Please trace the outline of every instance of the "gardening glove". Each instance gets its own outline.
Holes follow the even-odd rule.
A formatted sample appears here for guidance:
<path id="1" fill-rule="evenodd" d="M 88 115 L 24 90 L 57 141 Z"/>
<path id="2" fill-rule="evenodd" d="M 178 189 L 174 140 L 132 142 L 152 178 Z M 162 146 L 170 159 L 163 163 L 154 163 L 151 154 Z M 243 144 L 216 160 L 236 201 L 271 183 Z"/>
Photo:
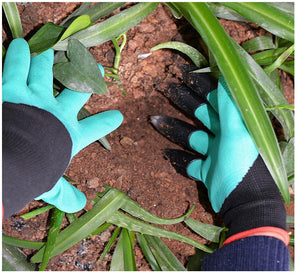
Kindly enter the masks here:
<path id="1" fill-rule="evenodd" d="M 26 41 L 22 39 L 15 39 L 11 43 L 7 51 L 3 71 L 2 94 L 3 105 L 5 109 L 10 108 L 14 109 L 15 114 L 20 112 L 20 107 L 26 110 L 29 116 L 33 113 L 32 118 L 37 112 L 40 117 L 45 117 L 45 124 L 52 120 L 56 120 L 50 125 L 55 124 L 51 133 L 52 127 L 41 129 L 45 131 L 49 130 L 51 135 L 56 130 L 58 138 L 62 135 L 61 139 L 50 141 L 52 146 L 61 146 L 61 150 L 68 151 L 67 156 L 61 154 L 61 157 L 67 157 L 67 166 L 73 157 L 81 150 L 93 142 L 103 137 L 119 127 L 122 122 L 123 118 L 122 114 L 116 110 L 112 110 L 97 114 L 82 120 L 78 122 L 77 114 L 90 97 L 91 93 L 81 93 L 65 89 L 55 98 L 53 95 L 53 74 L 52 70 L 54 58 L 54 51 L 50 49 L 37 56 L 31 58 L 29 47 Z M 65 212 L 72 213 L 80 210 L 86 205 L 86 200 L 85 195 L 70 184 L 62 177 L 57 181 L 57 180 L 67 168 L 63 166 L 59 176 L 52 184 L 56 183 L 54 187 L 49 186 L 48 190 L 34 199 L 38 200 L 41 199 L 50 204 L 54 205 L 59 209 Z M 4 110 L 5 118 L 13 120 L 12 114 L 6 115 Z M 53 162 L 60 162 L 60 156 L 50 160 Z M 20 136 L 26 138 L 26 127 Z M 103 67 L 99 65 L 102 75 L 104 74 Z M 53 148 L 55 154 L 60 152 Z M 49 145 L 48 139 L 44 146 Z M 45 173 L 47 174 L 47 167 L 45 167 Z M 72 144 L 68 149 L 68 143 Z M 62 139 L 64 143 L 59 143 Z M 26 174 L 26 168 L 23 173 Z M 30 123 L 34 127 L 34 123 Z M 38 136 L 38 129 L 36 130 Z"/>
<path id="2" fill-rule="evenodd" d="M 265 269 L 268 261 L 270 269 L 288 269 L 289 255 L 287 246 L 289 242 L 289 236 L 286 230 L 286 213 L 279 190 L 257 150 L 253 141 L 245 126 L 239 111 L 222 76 L 218 81 L 208 74 L 183 72 L 184 84 L 171 84 L 163 93 L 173 103 L 190 116 L 197 118 L 201 123 L 194 126 L 176 118 L 161 115 L 151 116 L 151 122 L 157 130 L 172 141 L 182 146 L 185 150 L 164 150 L 166 154 L 177 171 L 198 181 L 202 181 L 208 190 L 208 195 L 214 210 L 220 214 L 228 231 L 222 248 L 218 249 L 204 259 L 202 270 L 227 270 L 246 269 L 250 270 Z M 263 258 L 256 254 L 264 254 Z"/>
<path id="3" fill-rule="evenodd" d="M 245 125 L 238 109 L 222 76 L 220 77 L 218 82 L 208 74 L 200 73 L 186 73 L 183 84 L 172 84 L 163 92 L 166 97 L 186 113 L 197 118 L 202 123 L 197 127 L 175 118 L 159 115 L 151 117 L 151 122 L 158 131 L 174 142 L 182 146 L 191 152 L 180 150 L 164 150 L 166 154 L 177 171 L 205 184 L 213 210 L 223 217 L 225 225 L 229 228 L 228 237 L 246 231 L 260 227 L 267 227 L 267 231 L 272 226 L 271 232 L 279 230 L 279 234 L 285 238 L 285 243 L 288 236 L 285 230 L 286 224 L 286 213 L 279 190 L 260 155 Z"/>
<path id="4" fill-rule="evenodd" d="M 170 96 L 174 98 L 190 112 L 192 111 L 194 116 L 205 125 L 209 131 L 201 130 L 194 127 L 188 127 L 188 138 L 186 138 L 186 146 L 203 155 L 207 158 L 195 159 L 188 164 L 187 169 L 187 174 L 192 178 L 203 182 L 207 188 L 209 197 L 214 211 L 219 212 L 225 200 L 241 181 L 258 156 L 258 152 L 252 139 L 245 125 L 238 109 L 234 102 L 223 77 L 220 77 L 217 89 L 211 78 L 213 90 L 203 96 L 195 94 L 188 86 L 183 85 L 174 90 L 170 91 Z M 167 119 L 166 125 L 172 123 L 172 119 L 156 117 L 151 119 L 157 125 L 161 125 L 160 120 Z M 182 131 L 177 134 L 183 134 Z"/>

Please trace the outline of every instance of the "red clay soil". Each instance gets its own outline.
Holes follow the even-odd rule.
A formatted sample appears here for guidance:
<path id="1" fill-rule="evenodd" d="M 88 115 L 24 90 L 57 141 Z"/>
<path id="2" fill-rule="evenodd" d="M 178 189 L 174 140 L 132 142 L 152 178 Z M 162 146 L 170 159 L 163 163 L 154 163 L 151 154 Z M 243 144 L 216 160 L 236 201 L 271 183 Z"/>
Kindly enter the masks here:
<path id="1" fill-rule="evenodd" d="M 149 115 L 164 114 L 195 123 L 174 108 L 160 92 L 166 82 L 179 82 L 182 77 L 178 65 L 189 64 L 189 60 L 177 52 L 166 50 L 157 51 L 145 59 L 140 59 L 139 55 L 150 52 L 151 47 L 163 42 L 172 41 L 182 41 L 199 48 L 199 37 L 186 21 L 174 19 L 166 7 L 159 5 L 158 9 L 139 24 L 127 32 L 128 41 L 122 53 L 120 68 L 120 76 L 126 96 L 117 85 L 110 86 L 106 95 L 93 95 L 85 107 L 93 114 L 112 109 L 119 109 L 124 114 L 124 122 L 117 130 L 106 136 L 112 147 L 111 151 L 106 150 L 96 141 L 74 157 L 66 173 L 71 178 L 79 182 L 78 188 L 86 194 L 88 200 L 93 199 L 97 192 L 104 190 L 104 185 L 108 184 L 122 191 L 148 211 L 163 218 L 172 218 L 181 216 L 194 204 L 195 209 L 190 217 L 205 223 L 222 225 L 222 221 L 211 209 L 204 186 L 177 173 L 161 151 L 166 148 L 179 148 L 154 130 L 149 121 Z M 111 230 L 82 241 L 63 253 L 51 259 L 46 269 L 53 271 L 108 270 L 111 254 L 108 254 L 100 265 L 95 264 L 111 235 Z M 29 37 L 45 23 L 52 22 L 58 24 L 78 6 L 76 2 L 63 3 L 28 3 L 18 4 L 25 35 Z M 32 201 L 19 213 L 3 222 L 3 233 L 23 239 L 38 241 L 45 241 L 49 227 L 48 212 L 28 220 L 21 219 L 20 215 L 34 209 L 46 205 L 42 202 Z M 267 32 L 252 24 L 220 20 L 228 33 L 240 43 Z M 90 49 L 96 60 L 104 66 L 112 67 L 115 54 L 112 43 L 108 42 Z M 163 240 L 182 263 L 186 264 L 189 257 L 194 254 L 194 247 L 175 241 Z M 290 103 L 294 103 L 293 80 L 283 72 L 282 79 L 285 94 Z M 206 240 L 194 234 L 181 223 L 167 228 L 193 238 L 204 244 Z M 137 243 L 135 245 L 137 270 L 150 270 Z M 31 255 L 33 251 L 24 249 L 25 254 Z M 292 205 L 288 211 L 294 210 Z M 86 209 L 92 206 L 88 203 Z M 66 219 L 64 225 L 68 224 Z"/>

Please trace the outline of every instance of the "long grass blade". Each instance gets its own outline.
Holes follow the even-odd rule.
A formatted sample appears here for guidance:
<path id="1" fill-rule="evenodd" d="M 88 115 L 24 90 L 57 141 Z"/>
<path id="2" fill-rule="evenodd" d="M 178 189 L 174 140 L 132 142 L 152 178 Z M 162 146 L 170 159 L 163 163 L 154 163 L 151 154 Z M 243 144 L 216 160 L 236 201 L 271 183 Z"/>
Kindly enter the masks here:
<path id="1" fill-rule="evenodd" d="M 133 234 L 126 229 L 122 229 L 123 238 L 122 239 L 122 245 L 124 257 L 124 270 L 127 271 L 136 271 L 136 265 L 134 253 L 134 239 L 135 238 L 131 237 L 135 235 Z"/>
<path id="2" fill-rule="evenodd" d="M 34 265 L 29 262 L 28 261 L 26 256 L 21 252 L 16 247 L 8 245 L 4 243 L 2 245 L 2 271 L 19 271 L 17 272 L 26 271 L 36 271 L 36 265 Z"/>
<path id="3" fill-rule="evenodd" d="M 274 49 L 275 47 L 274 42 L 273 44 L 273 39 L 271 35 L 262 35 L 249 40 L 242 44 L 242 47 L 248 52 L 263 50 L 270 49 Z"/>
<path id="4" fill-rule="evenodd" d="M 117 210 L 122 204 L 124 200 L 122 196 L 126 195 L 119 191 L 113 189 L 106 193 L 106 194 L 100 201 L 95 204 L 93 208 L 72 223 L 58 235 L 57 240 L 57 244 L 52 252 L 51 257 L 55 256 L 66 250 L 71 247 L 85 238 L 89 235 L 105 222 L 105 220 Z M 40 251 L 31 258 L 32 262 L 36 263 L 41 262 L 44 250 L 44 247 Z"/>
<path id="5" fill-rule="evenodd" d="M 229 8 L 224 6 L 220 3 L 214 2 L 207 2 L 207 4 L 210 9 L 214 14 L 216 17 L 234 21 L 247 22 L 248 20 L 244 17 L 232 9 Z"/>
<path id="6" fill-rule="evenodd" d="M 224 229 L 224 227 L 220 227 L 212 225 L 199 222 L 190 218 L 186 218 L 185 222 L 191 229 L 204 238 L 210 241 L 218 243 L 219 242 L 220 234 Z"/>
<path id="7" fill-rule="evenodd" d="M 109 41 L 130 29 L 131 28 L 136 25 L 150 14 L 157 7 L 158 3 L 153 2 L 141 2 L 128 9 L 125 10 L 116 15 L 115 15 L 100 23 L 92 26 L 71 36 L 64 40 L 56 44 L 52 49 L 59 50 L 67 50 L 68 40 L 71 39 L 77 39 L 86 47 L 96 46 L 97 45 Z"/>
<path id="8" fill-rule="evenodd" d="M 280 55 L 274 63 L 264 68 L 264 69 L 266 73 L 270 73 L 281 66 L 285 61 L 294 51 L 294 45 L 293 45 L 290 47 Z"/>
<path id="9" fill-rule="evenodd" d="M 144 223 L 120 212 L 116 211 L 115 213 L 108 217 L 107 221 L 112 223 L 120 227 L 126 228 L 126 229 L 144 234 L 172 239 L 180 241 L 196 247 L 209 253 L 212 253 L 211 249 L 204 245 L 199 243 L 196 241 L 183 235 L 170 231 L 150 225 L 151 224 Z"/>
<path id="10" fill-rule="evenodd" d="M 155 257 L 159 264 L 160 268 L 164 271 L 186 271 L 185 267 L 182 265 L 176 257 L 170 250 L 162 241 L 162 240 L 157 237 L 152 236 L 148 235 L 144 235 L 147 241 L 152 248 L 152 251 Z"/>
<path id="11" fill-rule="evenodd" d="M 43 207 L 30 212 L 26 213 L 20 216 L 25 219 L 29 219 L 34 217 L 47 211 L 55 207 L 53 205 L 49 205 L 44 207 Z"/>
<path id="12" fill-rule="evenodd" d="M 123 243 L 123 239 L 124 235 L 122 232 L 119 237 L 118 241 L 113 254 L 111 262 L 110 271 L 124 271 L 124 260 Z"/>
<path id="13" fill-rule="evenodd" d="M 278 87 L 265 72 L 244 49 L 241 48 L 238 44 L 234 43 L 234 46 L 238 52 L 240 56 L 252 79 L 255 83 L 257 85 L 259 94 L 265 105 L 269 106 L 269 107 L 281 105 L 288 105 L 288 101 L 284 96 L 282 92 Z M 284 109 L 272 109 L 272 114 L 276 117 L 283 127 L 286 140 L 288 140 L 294 136 L 294 116 L 292 111 Z"/>
<path id="14" fill-rule="evenodd" d="M 113 244 L 118 236 L 121 228 L 120 227 L 116 228 L 116 229 L 111 237 L 108 242 L 97 263 L 98 266 L 102 261 L 111 248 Z"/>
<path id="15" fill-rule="evenodd" d="M 251 21 L 259 25 L 263 28 L 276 35 L 280 37 L 288 40 L 294 43 L 294 16 L 283 11 L 271 3 L 255 2 L 222 2 L 222 5 L 226 6 L 234 10 Z"/>
<path id="16" fill-rule="evenodd" d="M 52 213 L 50 227 L 48 234 L 47 241 L 44 252 L 43 257 L 43 258 L 39 271 L 44 271 L 50 259 L 51 255 L 52 252 L 56 244 L 57 237 L 61 226 L 64 215 L 64 212 L 56 208 L 54 208 L 53 210 L 52 208 Z"/>
<path id="17" fill-rule="evenodd" d="M 248 69 L 236 48 L 235 43 L 227 34 L 219 22 L 209 9 L 205 3 L 201 2 L 187 2 L 183 3 L 176 3 L 176 6 L 181 10 L 185 17 L 194 27 L 199 33 L 208 47 L 214 55 L 220 70 L 223 75 L 238 106 L 244 119 L 246 125 L 259 151 L 282 194 L 285 201 L 288 205 L 290 200 L 289 189 L 285 169 L 275 134 L 272 125 L 260 99 L 257 85 L 254 82 Z"/>
<path id="18" fill-rule="evenodd" d="M 153 254 L 149 245 L 143 234 L 137 233 L 136 235 L 138 242 L 147 261 L 150 265 L 153 271 L 160 271 L 162 270 L 159 265 Z"/>
<path id="19" fill-rule="evenodd" d="M 194 208 L 194 206 L 184 215 L 180 217 L 172 219 L 166 219 L 158 217 L 152 214 L 144 209 L 138 204 L 126 196 L 126 201 L 121 208 L 121 209 L 135 217 L 139 218 L 147 222 L 158 224 L 165 224 L 167 225 L 179 223 L 185 220 L 192 212 Z"/>
<path id="20" fill-rule="evenodd" d="M 15 2 L 3 2 L 2 4 L 10 29 L 12 33 L 13 38 L 23 38 L 23 33 L 22 26 L 19 13 Z"/>
<path id="21" fill-rule="evenodd" d="M 167 42 L 159 44 L 152 48 L 151 47 L 151 52 L 153 52 L 160 49 L 174 49 L 179 51 L 187 55 L 193 62 L 199 68 L 207 65 L 208 64 L 206 58 L 196 49 L 184 43 L 175 41 L 170 41 L 172 42 Z"/>
<path id="22" fill-rule="evenodd" d="M 5 244 L 21 248 L 34 249 L 39 249 L 46 244 L 42 242 L 37 242 L 20 239 L 14 237 L 8 236 L 2 233 L 2 243 L 6 243 Z"/>

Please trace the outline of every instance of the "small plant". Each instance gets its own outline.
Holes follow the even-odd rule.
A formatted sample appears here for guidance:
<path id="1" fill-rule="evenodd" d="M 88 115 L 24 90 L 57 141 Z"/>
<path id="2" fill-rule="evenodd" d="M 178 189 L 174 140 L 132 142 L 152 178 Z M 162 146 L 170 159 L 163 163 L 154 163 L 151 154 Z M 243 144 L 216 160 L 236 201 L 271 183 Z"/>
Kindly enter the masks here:
<path id="1" fill-rule="evenodd" d="M 23 248 L 36 249 L 40 250 L 30 259 L 34 263 L 41 263 L 40 270 L 44 270 L 50 258 L 51 258 L 61 253 L 87 237 L 101 233 L 113 225 L 115 230 L 103 252 L 97 262 L 99 264 L 118 238 L 118 242 L 114 250 L 110 270 L 136 270 L 136 266 L 134 258 L 134 239 L 136 238 L 144 254 L 153 270 L 185 270 L 184 266 L 180 263 L 170 250 L 166 247 L 160 239 L 160 237 L 177 240 L 193 246 L 207 254 L 213 252 L 213 248 L 199 243 L 192 239 L 180 234 L 151 225 L 150 223 L 161 225 L 170 225 L 183 222 L 194 231 L 211 242 L 215 243 L 219 243 L 224 228 L 206 224 L 194 220 L 189 217 L 193 210 L 193 206 L 185 216 L 174 219 L 166 219 L 160 218 L 152 214 L 141 207 L 122 192 L 107 185 L 105 191 L 98 193 L 92 202 L 93 208 L 79 217 L 75 214 L 65 214 L 70 224 L 59 233 L 63 217 L 65 213 L 52 206 L 48 206 L 23 215 L 23 218 L 29 219 L 50 209 L 52 210 L 51 215 L 50 227 L 46 243 L 21 240 L 4 235 L 2 235 L 3 243 Z"/>

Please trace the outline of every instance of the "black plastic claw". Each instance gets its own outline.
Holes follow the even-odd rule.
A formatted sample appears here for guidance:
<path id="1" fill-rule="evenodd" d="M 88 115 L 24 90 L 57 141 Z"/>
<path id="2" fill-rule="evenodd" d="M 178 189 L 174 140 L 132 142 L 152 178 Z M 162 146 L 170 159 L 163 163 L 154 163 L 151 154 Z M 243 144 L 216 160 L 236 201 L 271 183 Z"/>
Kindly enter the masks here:
<path id="1" fill-rule="evenodd" d="M 172 165 L 175 169 L 177 172 L 186 177 L 191 178 L 188 174 L 187 172 L 187 168 L 190 162 L 197 159 L 204 159 L 204 155 L 202 158 L 201 156 L 192 154 L 182 150 L 172 149 L 166 149 L 163 151 L 165 155 L 170 161 Z"/>
<path id="2" fill-rule="evenodd" d="M 192 150 L 192 149 L 189 144 L 189 138 L 191 134 L 195 131 L 200 130 L 195 127 L 181 120 L 171 117 L 163 115 L 157 115 L 155 116 L 151 116 L 150 118 L 151 122 L 156 129 L 162 134 L 170 140 L 186 149 Z"/>
<path id="3" fill-rule="evenodd" d="M 163 92 L 164 95 L 172 102 L 182 110 L 184 111 L 192 117 L 194 117 L 194 114 L 197 108 L 202 105 L 207 103 L 206 97 L 200 94 L 195 93 L 195 92 L 188 87 L 188 86 L 181 84 L 170 83 L 167 88 Z"/>
<path id="4" fill-rule="evenodd" d="M 213 90 L 217 89 L 218 84 L 218 80 L 215 78 L 209 73 L 198 73 L 190 72 L 186 71 L 183 75 L 183 79 L 186 85 L 198 94 L 202 95 L 206 98 L 209 92 L 213 91 Z"/>

